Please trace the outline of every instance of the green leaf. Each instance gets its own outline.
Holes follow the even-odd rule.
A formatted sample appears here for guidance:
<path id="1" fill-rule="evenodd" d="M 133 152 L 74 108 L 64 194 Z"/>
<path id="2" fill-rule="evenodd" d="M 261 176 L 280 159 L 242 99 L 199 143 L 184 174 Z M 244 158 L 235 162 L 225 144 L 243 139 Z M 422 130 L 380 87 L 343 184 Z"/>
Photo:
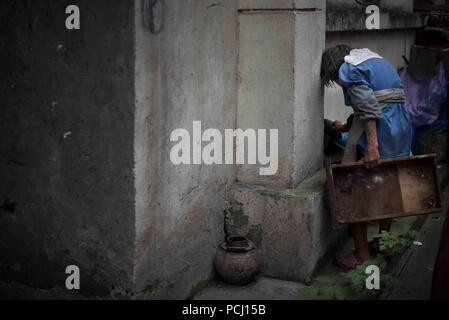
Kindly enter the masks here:
<path id="1" fill-rule="evenodd" d="M 317 297 L 318 295 L 318 288 L 310 286 L 303 288 L 299 290 L 299 294 L 300 294 L 307 297 Z"/>
<path id="2" fill-rule="evenodd" d="M 325 284 L 332 283 L 333 281 L 333 279 L 327 276 L 319 276 L 315 278 L 315 281 L 320 282 L 318 283 Z"/>

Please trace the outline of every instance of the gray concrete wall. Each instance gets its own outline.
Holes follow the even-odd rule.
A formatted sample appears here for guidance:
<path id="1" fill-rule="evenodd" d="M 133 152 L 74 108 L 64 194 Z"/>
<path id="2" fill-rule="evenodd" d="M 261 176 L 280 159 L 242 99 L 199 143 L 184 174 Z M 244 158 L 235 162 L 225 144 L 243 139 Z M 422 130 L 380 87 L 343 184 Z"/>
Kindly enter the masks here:
<path id="1" fill-rule="evenodd" d="M 366 30 L 366 22 L 368 15 L 366 12 L 368 6 L 359 4 L 355 1 L 351 0 L 329 0 L 326 2 L 327 6 L 326 18 L 327 22 L 326 31 L 351 31 L 358 30 L 362 31 Z M 417 28 L 423 26 L 424 20 L 424 16 L 413 13 L 413 0 L 391 1 L 385 1 L 381 0 L 378 5 L 380 16 L 380 29 L 396 29 Z"/>
<path id="2" fill-rule="evenodd" d="M 245 235 L 256 244 L 262 255 L 262 273 L 272 277 L 300 281 L 308 281 L 318 262 L 340 235 L 330 231 L 330 217 L 326 212 L 321 198 L 325 179 L 308 183 L 307 176 L 315 173 L 322 166 L 323 150 L 323 99 L 324 93 L 319 76 L 321 57 L 325 44 L 325 1 L 287 1 L 241 1 L 242 9 L 239 15 L 239 43 L 237 127 L 244 129 L 255 128 L 279 129 L 279 170 L 275 176 L 260 176 L 256 166 L 240 165 L 238 173 L 238 182 L 229 191 L 226 225 L 227 233 Z"/>
<path id="3" fill-rule="evenodd" d="M 395 1 L 387 0 L 381 0 L 378 5 L 378 6 L 386 8 L 393 8 L 403 10 L 407 12 L 411 13 L 413 12 L 413 8 L 414 0 L 393 0 Z M 357 1 L 351 0 L 327 0 L 326 3 L 328 7 L 337 7 L 337 6 L 353 8 L 357 8 L 364 7 L 356 2 Z"/>
<path id="4" fill-rule="evenodd" d="M 70 31 L 65 28 L 65 9 L 72 1 L 18 1 L 6 0 L 0 2 L 0 68 L 1 72 L 0 91 L 2 114 L 0 118 L 0 206 L 7 197 L 18 205 L 13 214 L 0 212 L 0 281 L 17 281 L 38 288 L 64 287 L 66 276 L 65 269 L 70 263 L 80 266 L 82 292 L 87 295 L 107 295 L 114 287 L 132 291 L 132 272 L 134 237 L 134 181 L 133 177 L 134 105 L 134 22 L 134 7 L 130 1 L 84 0 L 75 1 L 81 10 L 81 30 Z"/>
<path id="5" fill-rule="evenodd" d="M 315 147 L 322 142 L 323 112 L 323 93 L 319 76 L 319 70 L 324 43 L 325 13 L 320 8 L 324 6 L 324 1 L 316 1 L 314 11 L 307 10 L 284 8 L 279 4 L 279 10 L 272 10 L 275 1 L 252 3 L 254 7 L 241 12 L 239 16 L 239 45 L 237 127 L 244 130 L 254 128 L 279 130 L 278 150 L 279 158 L 278 170 L 275 175 L 261 176 L 258 168 L 266 166 L 244 164 L 239 166 L 238 181 L 243 183 L 268 185 L 272 186 L 292 188 L 321 167 L 323 150 Z M 307 7 L 310 3 L 297 4 L 295 8 Z"/>
<path id="6" fill-rule="evenodd" d="M 295 115 L 294 150 L 293 154 L 294 172 L 293 176 L 294 186 L 301 182 L 310 175 L 312 175 L 323 166 L 323 151 L 322 144 L 324 137 L 324 129 L 323 125 L 324 111 L 324 92 L 319 74 L 320 70 L 321 62 L 320 52 L 323 52 L 325 44 L 325 13 L 321 11 L 313 13 L 299 13 L 296 20 L 295 51 L 295 98 L 296 106 Z M 317 7 L 324 6 L 324 1 L 316 1 Z"/>
<path id="7" fill-rule="evenodd" d="M 293 140 L 295 124 L 295 111 L 296 107 L 294 90 L 295 86 L 294 70 L 295 60 L 295 27 L 296 15 L 290 11 L 252 11 L 239 14 L 239 67 L 237 127 L 243 129 L 279 129 L 278 150 L 278 169 L 275 175 L 261 176 L 259 170 L 261 166 L 247 164 L 239 166 L 238 180 L 245 183 L 289 186 L 293 185 L 293 153 L 294 147 Z"/>
<path id="8" fill-rule="evenodd" d="M 316 128 L 322 128 L 323 109 L 321 88 L 318 76 L 320 54 L 324 45 L 324 10 L 300 12 L 294 8 L 310 8 L 311 1 L 287 1 L 281 4 L 274 1 L 184 1 L 166 0 L 154 8 L 154 14 L 162 28 L 159 33 L 152 33 L 142 25 L 140 4 L 136 8 L 136 130 L 135 152 L 136 162 L 136 247 L 135 278 L 137 298 L 184 298 L 193 293 L 212 273 L 213 259 L 217 246 L 224 239 L 224 195 L 227 185 L 232 185 L 237 177 L 237 165 L 173 165 L 170 160 L 170 149 L 175 143 L 169 141 L 172 130 L 183 128 L 192 133 L 192 121 L 201 121 L 203 129 L 214 128 L 221 130 L 239 128 L 282 128 L 289 124 L 289 129 L 280 133 L 279 141 L 285 147 L 280 150 L 280 157 L 288 157 L 285 167 L 272 181 L 282 180 L 280 185 L 293 185 L 322 166 L 322 149 L 315 146 L 322 145 L 322 132 L 311 136 Z M 249 9 L 267 9 L 265 13 L 244 12 Z M 314 7 L 324 8 L 324 1 L 314 2 Z M 247 182 L 263 183 L 262 179 L 246 179 Z M 322 30 L 318 39 L 312 31 Z M 240 169 L 239 180 L 245 180 L 245 176 Z M 249 90 L 237 93 L 238 86 Z M 244 100 L 251 100 L 250 106 L 243 104 Z M 282 13 L 268 9 L 285 9 Z M 251 170 L 257 170 L 257 166 L 252 166 Z M 312 77 L 304 78 L 310 72 Z M 250 78 L 255 81 L 246 82 Z"/>
<path id="9" fill-rule="evenodd" d="M 325 10 L 326 1 L 322 0 L 238 0 L 238 9 L 249 10 L 262 9 L 266 10 L 275 9 L 306 9 L 317 8 L 321 10 Z"/>
<path id="10" fill-rule="evenodd" d="M 136 8 L 136 79 L 135 83 L 136 97 L 135 149 L 136 201 L 136 247 L 135 278 L 137 298 L 185 298 L 211 276 L 214 256 L 218 245 L 224 240 L 224 193 L 226 186 L 235 182 L 235 167 L 230 165 L 173 165 L 170 160 L 170 149 L 175 143 L 170 142 L 170 135 L 173 130 L 183 128 L 192 133 L 192 121 L 202 121 L 203 130 L 213 128 L 221 130 L 235 128 L 236 114 L 237 14 L 237 1 L 194 1 L 164 0 L 154 11 L 158 21 L 163 21 L 163 29 L 155 35 L 142 25 L 140 3 Z"/>
<path id="11" fill-rule="evenodd" d="M 397 69 L 406 65 L 401 55 L 405 55 L 409 59 L 411 45 L 415 42 L 415 29 L 401 29 L 399 30 L 360 31 L 344 32 L 327 32 L 326 37 L 326 47 L 342 44 L 347 44 L 355 48 L 368 48 L 379 54 L 386 59 Z M 339 86 L 335 85 L 325 89 L 325 118 L 335 120 L 346 121 L 347 117 L 352 113 L 352 108 L 344 106 L 344 100 L 342 90 Z"/>
<path id="12" fill-rule="evenodd" d="M 287 31 L 281 35 L 292 41 L 289 46 L 261 53 L 286 54 L 288 61 L 281 60 L 275 68 L 285 68 L 290 99 L 281 107 L 287 112 L 277 119 L 267 104 L 259 123 L 249 123 L 258 117 L 247 118 L 249 127 L 282 128 L 284 123 L 293 122 L 288 133 L 278 137 L 288 145 L 281 153 L 290 155 L 287 178 L 279 185 L 292 187 L 321 166 L 322 152 L 322 92 L 318 77 L 320 54 L 324 41 L 324 1 L 294 0 L 284 1 L 220 0 L 159 0 L 154 10 L 156 32 L 151 32 L 145 22 L 141 1 L 77 0 L 81 10 L 81 31 L 65 30 L 65 9 L 69 1 L 8 1 L 0 3 L 1 97 L 3 115 L 0 119 L 0 205 L 8 198 L 18 204 L 14 214 L 0 212 L 0 280 L 14 280 L 34 287 L 49 288 L 65 285 L 65 266 L 72 264 L 80 266 L 82 290 L 85 294 L 106 295 L 113 289 L 135 293 L 136 298 L 185 298 L 193 294 L 212 274 L 212 262 L 218 245 L 224 237 L 225 190 L 236 181 L 238 168 L 234 165 L 173 165 L 170 160 L 170 133 L 181 127 L 192 133 L 192 121 L 202 121 L 203 130 L 213 127 L 222 131 L 239 127 L 251 113 L 238 108 L 239 15 L 250 9 L 274 10 L 273 16 L 286 15 Z M 374 39 L 352 34 L 332 34 L 327 41 L 328 45 L 342 41 L 354 45 L 368 43 L 372 49 L 394 60 L 405 46 L 400 33 L 373 33 Z M 310 217 L 321 217 L 320 208 L 307 211 Z M 271 59 L 265 56 L 253 68 L 260 68 Z M 257 58 L 248 48 L 248 57 Z"/>

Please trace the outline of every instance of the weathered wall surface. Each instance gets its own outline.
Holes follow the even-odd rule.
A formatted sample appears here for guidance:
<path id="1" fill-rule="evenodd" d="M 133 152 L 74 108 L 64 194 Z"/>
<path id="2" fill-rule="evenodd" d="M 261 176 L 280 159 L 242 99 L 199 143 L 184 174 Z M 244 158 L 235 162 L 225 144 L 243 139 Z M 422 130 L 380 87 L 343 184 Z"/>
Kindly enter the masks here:
<path id="1" fill-rule="evenodd" d="M 239 9 L 247 10 L 262 9 L 266 10 L 275 9 L 315 9 L 317 8 L 321 10 L 325 10 L 326 1 L 322 0 L 238 0 Z"/>
<path id="2" fill-rule="evenodd" d="M 366 30 L 366 22 L 368 15 L 366 12 L 368 6 L 359 4 L 355 1 L 345 0 L 341 1 L 331 0 L 327 0 L 326 25 L 326 31 L 351 31 L 358 30 L 362 31 Z M 424 17 L 413 13 L 413 0 L 405 0 L 403 1 L 380 1 L 377 6 L 379 8 L 380 26 L 381 29 L 396 29 L 417 28 L 422 26 L 424 21 Z"/>
<path id="3" fill-rule="evenodd" d="M 262 273 L 268 276 L 289 280 L 304 281 L 309 280 L 318 262 L 337 241 L 341 234 L 331 231 L 330 220 L 323 203 L 324 179 L 317 178 L 316 171 L 322 166 L 323 152 L 323 90 L 319 76 L 321 56 L 325 43 L 325 1 L 266 1 L 240 1 L 242 9 L 239 15 L 239 41 L 237 127 L 244 129 L 253 128 L 279 129 L 279 170 L 275 176 L 260 176 L 256 166 L 240 165 L 238 173 L 238 183 L 230 188 L 225 226 L 228 233 L 245 235 L 254 242 L 262 254 Z"/>
<path id="4" fill-rule="evenodd" d="M 414 0 L 397 0 L 393 1 L 385 0 L 379 0 L 378 6 L 389 8 L 393 8 L 402 10 L 411 13 L 413 12 L 413 6 Z M 364 7 L 358 3 L 354 0 L 327 0 L 326 3 L 328 7 L 338 7 L 357 8 Z M 376 1 L 371 1 L 374 2 Z"/>
<path id="5" fill-rule="evenodd" d="M 337 247 L 342 239 L 346 236 L 346 229 L 332 230 L 331 223 L 331 218 L 323 197 L 325 186 L 325 174 L 323 169 L 307 179 L 294 189 L 281 189 L 262 186 L 242 184 L 236 184 L 230 188 L 229 205 L 227 209 L 227 217 L 225 227 L 230 234 L 238 234 L 246 236 L 253 241 L 261 254 L 261 273 L 267 276 L 292 281 L 309 281 L 322 258 Z"/>
<path id="6" fill-rule="evenodd" d="M 322 90 L 318 78 L 320 55 L 324 42 L 325 1 L 297 0 L 220 0 L 159 0 L 153 9 L 155 29 L 151 32 L 141 1 L 77 0 L 81 13 L 81 31 L 70 31 L 65 28 L 65 9 L 70 1 L 7 1 L 0 3 L 1 89 L 0 93 L 3 115 L 0 119 L 0 206 L 7 198 L 18 204 L 14 213 L 0 212 L 0 280 L 15 280 L 35 287 L 48 288 L 64 285 L 66 265 L 75 264 L 81 268 L 81 287 L 85 294 L 106 295 L 114 288 L 135 293 L 136 298 L 186 298 L 210 278 L 217 245 L 224 239 L 225 190 L 236 181 L 238 168 L 234 165 L 173 165 L 170 160 L 170 133 L 181 127 L 192 133 L 192 121 L 202 121 L 202 129 L 215 128 L 221 131 L 238 127 L 271 128 L 289 126 L 289 132 L 279 137 L 286 147 L 279 152 L 289 157 L 287 171 L 275 185 L 288 190 L 320 167 L 322 158 Z M 304 207 L 289 203 L 281 216 L 271 207 L 270 212 L 279 229 L 289 231 L 293 266 L 299 249 L 303 263 L 296 279 L 307 278 L 333 238 L 321 201 L 320 190 L 309 207 L 302 193 L 297 195 Z M 239 23 L 254 14 L 266 32 L 257 39 L 257 25 L 248 20 L 247 35 L 264 47 L 263 41 L 289 40 L 285 47 L 255 53 L 250 41 L 243 43 L 251 66 L 260 72 L 257 80 L 268 80 L 263 71 L 282 71 L 272 83 L 282 87 L 278 92 L 266 84 L 267 92 L 255 92 L 253 110 L 238 109 L 238 87 Z M 303 248 L 295 248 L 297 236 L 289 224 L 288 215 L 296 215 L 298 227 L 310 228 L 301 243 Z M 328 45 L 334 42 L 363 43 L 362 38 L 335 33 L 327 39 Z M 257 202 L 248 201 L 247 211 L 257 224 L 262 217 Z M 280 30 L 278 39 L 267 33 L 273 25 L 284 26 L 288 32 Z M 262 114 L 256 116 L 258 98 L 265 104 Z M 275 22 L 262 19 L 271 9 Z M 402 45 L 398 42 L 391 57 L 396 57 Z M 246 183 L 262 183 L 249 175 Z M 281 110 L 271 107 L 282 103 Z M 249 12 L 260 8 L 264 13 Z M 247 180 L 241 170 L 240 180 Z M 274 270 L 277 264 L 267 265 Z"/>
<path id="7" fill-rule="evenodd" d="M 312 13 L 302 12 L 297 14 L 295 25 L 296 30 L 295 41 L 295 91 L 296 101 L 294 144 L 294 172 L 293 176 L 294 186 L 301 182 L 307 177 L 314 174 L 318 169 L 322 168 L 323 162 L 323 151 L 322 144 L 324 137 L 323 116 L 324 92 L 319 75 L 321 63 L 321 58 L 319 53 L 323 52 L 325 44 L 325 14 L 322 10 Z M 315 1 L 318 8 L 324 6 L 324 1 Z"/>
<path id="8" fill-rule="evenodd" d="M 170 160 L 170 149 L 175 143 L 170 141 L 170 133 L 177 128 L 187 129 L 192 135 L 192 121 L 202 121 L 202 129 L 215 128 L 222 131 L 235 128 L 236 114 L 237 9 L 237 1 L 194 1 L 162 0 L 154 10 L 157 29 L 163 21 L 163 26 L 159 33 L 153 34 L 142 24 L 140 3 L 136 8 L 136 130 L 135 134 L 136 180 L 136 252 L 135 277 L 137 298 L 185 298 L 212 274 L 213 259 L 218 245 L 224 238 L 223 224 L 224 198 L 225 185 L 235 182 L 235 167 L 230 165 L 173 165 Z"/>
<path id="9" fill-rule="evenodd" d="M 292 10 L 285 8 L 274 10 L 270 9 L 262 10 L 255 4 L 252 10 L 241 12 L 239 16 L 239 70 L 237 114 L 237 127 L 244 130 L 252 128 L 275 129 L 279 131 L 278 149 L 279 159 L 278 170 L 275 175 L 261 176 L 258 169 L 265 166 L 244 164 L 239 167 L 238 176 L 239 182 L 292 188 L 322 166 L 322 149 L 315 147 L 322 142 L 323 110 L 323 92 L 319 77 L 320 55 L 324 46 L 325 12 L 317 8 L 311 10 Z M 319 8 L 324 2 L 316 1 Z"/>
<path id="10" fill-rule="evenodd" d="M 0 68 L 1 72 L 0 93 L 2 115 L 0 119 L 0 205 L 7 197 L 18 205 L 13 214 L 0 212 L 0 280 L 11 280 L 41 288 L 64 287 L 66 277 L 65 268 L 71 264 L 79 265 L 81 272 L 81 289 L 84 294 L 105 295 L 114 287 L 132 291 L 132 272 L 134 237 L 134 181 L 133 177 L 134 101 L 134 35 L 134 9 L 131 1 L 75 0 L 81 11 L 81 30 L 70 31 L 65 28 L 65 9 L 72 1 L 14 1 L 0 1 Z"/>
<path id="11" fill-rule="evenodd" d="M 278 169 L 275 175 L 263 176 L 259 175 L 259 168 L 264 166 L 246 164 L 239 166 L 238 179 L 244 183 L 267 184 L 285 186 L 291 186 L 293 182 L 293 139 L 295 124 L 295 109 L 296 109 L 294 68 L 295 58 L 295 14 L 290 11 L 252 11 L 239 14 L 239 47 L 237 127 L 244 130 L 251 129 L 279 129 L 278 150 Z M 267 154 L 271 150 L 267 148 Z M 268 136 L 267 141 L 271 141 Z"/>

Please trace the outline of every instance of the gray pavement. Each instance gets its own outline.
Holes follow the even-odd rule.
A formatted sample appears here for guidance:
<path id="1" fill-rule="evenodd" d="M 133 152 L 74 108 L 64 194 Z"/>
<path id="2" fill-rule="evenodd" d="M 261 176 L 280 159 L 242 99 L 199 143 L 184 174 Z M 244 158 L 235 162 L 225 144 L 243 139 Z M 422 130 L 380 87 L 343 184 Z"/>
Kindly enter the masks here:
<path id="1" fill-rule="evenodd" d="M 205 289 L 194 297 L 195 300 L 290 300 L 295 298 L 300 290 L 306 286 L 300 283 L 285 281 L 263 277 L 258 277 L 254 282 L 247 286 L 242 287 L 229 285 L 223 283 L 217 280 L 211 283 L 210 286 Z"/>
<path id="2" fill-rule="evenodd" d="M 407 259 L 399 272 L 399 278 L 401 285 L 386 296 L 386 300 L 426 300 L 430 299 L 434 265 L 439 245 L 440 237 L 446 213 L 442 213 L 428 216 L 425 223 L 421 229 L 420 232 L 423 237 L 423 246 L 417 249 L 413 249 L 409 254 L 403 258 Z"/>

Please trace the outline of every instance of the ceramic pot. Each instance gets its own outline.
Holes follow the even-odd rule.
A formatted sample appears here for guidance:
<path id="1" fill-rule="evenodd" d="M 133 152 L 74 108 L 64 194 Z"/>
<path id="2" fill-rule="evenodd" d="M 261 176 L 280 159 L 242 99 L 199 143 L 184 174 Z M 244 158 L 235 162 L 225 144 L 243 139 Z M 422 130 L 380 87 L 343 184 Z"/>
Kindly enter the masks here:
<path id="1" fill-rule="evenodd" d="M 261 259 L 259 254 L 253 243 L 246 238 L 241 236 L 229 236 L 226 242 L 220 245 L 217 251 L 214 261 L 215 270 L 223 281 L 235 285 L 245 285 L 251 282 L 259 271 L 261 262 Z"/>

